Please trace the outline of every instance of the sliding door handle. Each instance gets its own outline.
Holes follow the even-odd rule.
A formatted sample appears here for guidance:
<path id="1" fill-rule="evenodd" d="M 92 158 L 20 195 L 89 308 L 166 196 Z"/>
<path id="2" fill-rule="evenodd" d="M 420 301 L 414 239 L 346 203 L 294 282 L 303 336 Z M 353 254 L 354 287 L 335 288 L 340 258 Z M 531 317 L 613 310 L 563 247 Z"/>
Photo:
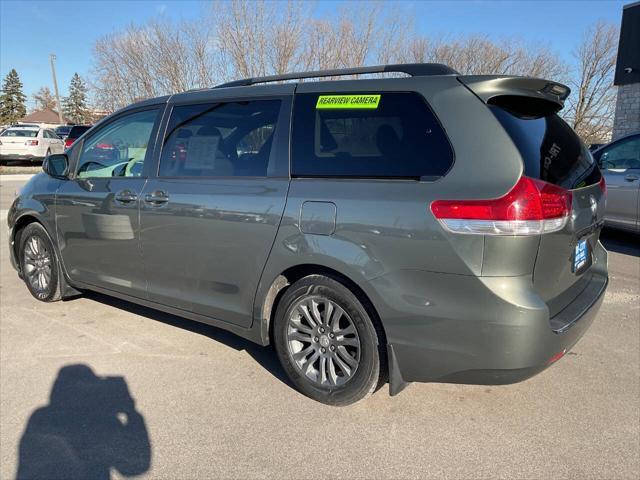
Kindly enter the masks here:
<path id="1" fill-rule="evenodd" d="M 160 191 L 155 191 L 146 195 L 144 199 L 145 203 L 153 205 L 159 205 L 164 204 L 168 202 L 169 198 L 166 192 Z"/>
<path id="2" fill-rule="evenodd" d="M 125 204 L 129 204 L 137 201 L 138 197 L 137 195 L 129 190 L 124 190 L 122 191 L 117 193 L 114 198 L 116 202 L 122 203 Z"/>

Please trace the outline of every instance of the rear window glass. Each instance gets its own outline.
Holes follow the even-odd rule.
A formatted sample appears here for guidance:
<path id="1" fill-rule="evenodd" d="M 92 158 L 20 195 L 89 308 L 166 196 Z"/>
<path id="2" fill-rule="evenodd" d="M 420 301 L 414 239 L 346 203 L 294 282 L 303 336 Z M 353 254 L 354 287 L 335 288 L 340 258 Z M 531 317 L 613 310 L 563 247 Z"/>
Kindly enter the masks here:
<path id="1" fill-rule="evenodd" d="M 17 130 L 7 130 L 1 134 L 1 136 L 6 137 L 23 137 L 36 138 L 39 131 L 35 130 L 15 129 Z"/>
<path id="2" fill-rule="evenodd" d="M 86 126 L 74 126 L 69 132 L 68 136 L 73 139 L 76 139 L 86 132 L 86 131 L 90 129 L 92 127 Z"/>
<path id="3" fill-rule="evenodd" d="M 569 189 L 581 188 L 598 182 L 601 176 L 598 168 L 591 154 L 572 128 L 555 113 L 537 111 L 533 114 L 528 114 L 527 110 L 521 110 L 511 109 L 505 106 L 491 105 L 489 107 L 510 136 L 518 149 L 524 161 L 524 174 L 529 177 L 535 178 Z"/>
<path id="4" fill-rule="evenodd" d="M 436 118 L 422 97 L 416 93 L 386 92 L 379 94 L 354 93 L 348 100 L 349 95 L 299 94 L 295 96 L 292 149 L 292 175 L 306 177 L 408 178 L 415 179 L 426 179 L 437 178 L 445 174 L 453 164 L 453 154 L 450 144 Z M 328 107 L 321 104 L 329 102 L 334 105 Z"/>

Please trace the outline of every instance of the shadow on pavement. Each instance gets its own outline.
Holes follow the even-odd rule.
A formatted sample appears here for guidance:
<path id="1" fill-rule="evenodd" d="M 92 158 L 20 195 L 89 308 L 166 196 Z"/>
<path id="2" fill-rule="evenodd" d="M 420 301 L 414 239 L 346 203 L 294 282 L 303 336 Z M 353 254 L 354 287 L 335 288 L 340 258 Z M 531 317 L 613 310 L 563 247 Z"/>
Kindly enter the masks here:
<path id="1" fill-rule="evenodd" d="M 600 240 L 606 249 L 610 251 L 622 254 L 640 257 L 640 235 L 609 228 L 606 228 L 601 231 Z"/>
<path id="2" fill-rule="evenodd" d="M 273 348 L 261 346 L 225 330 L 154 309 L 146 307 L 113 297 L 94 292 L 85 291 L 83 296 L 104 304 L 174 326 L 209 338 L 222 343 L 238 351 L 245 351 L 259 364 L 276 378 L 288 386 L 294 389 L 281 366 Z"/>
<path id="3" fill-rule="evenodd" d="M 89 366 L 82 364 L 61 367 L 52 388 L 49 404 L 34 411 L 29 419 L 19 445 L 19 463 L 16 479 L 109 479 L 112 467 L 124 477 L 142 474 L 149 469 L 151 458 L 151 445 L 143 416 L 137 411 L 124 377 L 119 376 L 107 377 L 97 377 Z"/>

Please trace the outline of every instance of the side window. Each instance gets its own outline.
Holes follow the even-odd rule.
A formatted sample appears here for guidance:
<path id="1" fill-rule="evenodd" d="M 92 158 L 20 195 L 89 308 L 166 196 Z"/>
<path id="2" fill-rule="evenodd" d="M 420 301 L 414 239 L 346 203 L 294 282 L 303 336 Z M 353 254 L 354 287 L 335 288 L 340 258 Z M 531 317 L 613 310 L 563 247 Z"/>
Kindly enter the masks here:
<path id="1" fill-rule="evenodd" d="M 255 101 L 177 106 L 173 108 L 168 124 L 159 167 L 159 177 L 224 177 L 237 176 L 260 177 L 267 176 L 276 124 L 280 109 L 280 100 L 257 100 Z"/>
<path id="2" fill-rule="evenodd" d="M 144 160 L 149 155 L 150 138 L 158 113 L 158 109 L 152 109 L 125 115 L 106 125 L 85 140 L 78 162 L 77 176 L 81 178 L 98 177 L 130 177 L 142 175 Z"/>
<path id="3" fill-rule="evenodd" d="M 43 137 L 48 139 L 53 137 L 50 136 L 50 135 L 48 130 L 44 130 L 43 133 Z"/>
<path id="4" fill-rule="evenodd" d="M 600 157 L 599 163 L 603 169 L 640 169 L 640 137 L 634 137 L 620 142 L 603 151 Z"/>
<path id="5" fill-rule="evenodd" d="M 334 95 L 296 94 L 293 124 L 292 157 L 292 175 L 306 177 L 406 178 L 419 179 L 424 177 L 435 178 L 445 175 L 453 163 L 453 153 L 450 144 L 436 118 L 422 97 L 418 93 L 385 92 L 378 94 L 346 94 Z"/>

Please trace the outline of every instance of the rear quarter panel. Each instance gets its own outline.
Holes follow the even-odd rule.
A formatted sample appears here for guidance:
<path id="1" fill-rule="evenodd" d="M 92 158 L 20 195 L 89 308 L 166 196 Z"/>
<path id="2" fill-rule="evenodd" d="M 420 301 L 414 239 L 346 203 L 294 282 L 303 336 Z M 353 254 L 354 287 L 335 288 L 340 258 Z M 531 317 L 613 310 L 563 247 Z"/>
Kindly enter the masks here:
<path id="1" fill-rule="evenodd" d="M 292 178 L 282 222 L 259 286 L 254 307 L 254 318 L 260 318 L 263 303 L 269 288 L 280 274 L 290 267 L 303 264 L 319 265 L 334 269 L 358 284 L 370 298 L 382 318 L 393 318 L 401 308 L 396 300 L 380 295 L 371 281 L 397 272 L 413 270 L 472 276 L 481 275 L 484 241 L 482 236 L 450 235 L 440 225 L 430 212 L 430 203 L 437 199 L 455 199 L 491 198 L 503 195 L 515 184 L 522 172 L 522 163 L 516 148 L 486 106 L 452 76 L 428 78 L 385 79 L 364 81 L 343 81 L 299 84 L 298 93 L 380 92 L 391 91 L 415 91 L 422 94 L 439 119 L 452 145 L 455 159 L 450 171 L 441 179 L 431 182 L 403 180 L 352 180 L 329 178 Z M 331 235 L 305 234 L 299 229 L 301 208 L 305 201 L 331 202 L 336 205 L 335 231 Z M 408 308 L 413 310 L 415 298 L 404 298 Z"/>

